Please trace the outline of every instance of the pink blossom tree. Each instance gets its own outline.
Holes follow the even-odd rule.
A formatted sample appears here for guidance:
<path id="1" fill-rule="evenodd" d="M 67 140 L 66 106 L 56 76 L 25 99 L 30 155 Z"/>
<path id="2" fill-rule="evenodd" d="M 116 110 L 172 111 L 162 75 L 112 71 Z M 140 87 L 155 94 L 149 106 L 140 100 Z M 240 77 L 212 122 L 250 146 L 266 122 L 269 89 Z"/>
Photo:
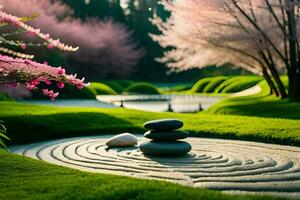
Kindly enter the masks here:
<path id="1" fill-rule="evenodd" d="M 289 26 L 289 17 L 291 14 L 294 20 L 294 30 L 300 22 L 297 12 L 297 8 L 286 4 L 285 0 L 196 0 L 174 1 L 165 0 L 161 2 L 172 14 L 168 21 L 165 22 L 154 16 L 153 22 L 161 31 L 162 35 L 152 35 L 153 39 L 158 42 L 161 46 L 171 48 L 159 61 L 167 63 L 170 68 L 174 70 L 182 70 L 193 67 L 204 67 L 212 64 L 221 65 L 225 63 L 232 63 L 253 72 L 264 76 L 275 94 L 280 94 L 283 99 L 287 95 L 279 76 L 279 72 L 286 71 L 289 76 L 290 86 L 296 85 L 293 83 L 295 72 L 289 73 L 294 69 L 299 68 L 299 55 L 293 65 L 293 54 L 300 55 L 298 50 L 289 48 L 295 45 L 298 47 L 298 41 L 299 33 L 295 34 L 295 38 L 291 37 L 291 26 Z M 290 88 L 289 92 L 290 98 L 298 98 L 292 95 L 298 90 L 300 93 L 300 88 Z"/>
<path id="2" fill-rule="evenodd" d="M 29 89 L 39 91 L 53 100 L 60 94 L 40 85 L 41 81 L 47 85 L 56 84 L 58 88 L 63 88 L 65 83 L 75 85 L 79 89 L 85 88 L 84 79 L 77 79 L 75 75 L 68 75 L 62 67 L 54 67 L 50 66 L 46 63 L 39 63 L 31 60 L 32 56 L 2 47 L 0 50 L 6 55 L 0 55 L 0 85 L 8 84 L 14 86 L 21 84 L 25 86 Z M 40 30 L 26 24 L 23 19 L 9 14 L 1 10 L 0 11 L 0 27 L 12 26 L 22 31 L 15 32 L 1 33 L 1 43 L 7 44 L 9 46 L 14 46 L 23 49 L 27 48 L 28 44 L 35 45 L 32 43 L 28 43 L 22 40 L 8 40 L 6 36 L 13 33 L 21 33 L 25 32 L 40 39 L 45 42 L 43 44 L 49 48 L 57 48 L 63 51 L 75 51 L 79 48 L 66 45 L 57 39 L 53 39 L 49 34 L 42 33 Z M 10 54 L 15 57 L 8 56 Z"/>
<path id="3" fill-rule="evenodd" d="M 72 10 L 67 6 L 58 1 L 54 1 L 47 0 L 43 1 L 35 0 L 0 0 L 0 4 L 4 5 L 3 9 L 6 11 L 18 16 L 31 16 L 35 14 L 38 15 L 37 19 L 30 22 L 31 25 L 38 27 L 56 37 L 63 38 L 63 41 L 74 46 L 80 46 L 80 49 L 76 53 L 68 55 L 71 66 L 77 66 L 75 70 L 81 74 L 95 78 L 99 78 L 104 77 L 109 74 L 119 76 L 125 76 L 133 71 L 136 64 L 143 55 L 143 50 L 138 48 L 138 44 L 131 39 L 131 32 L 126 29 L 123 25 L 116 23 L 109 19 L 102 21 L 91 19 L 83 22 L 72 18 Z"/>

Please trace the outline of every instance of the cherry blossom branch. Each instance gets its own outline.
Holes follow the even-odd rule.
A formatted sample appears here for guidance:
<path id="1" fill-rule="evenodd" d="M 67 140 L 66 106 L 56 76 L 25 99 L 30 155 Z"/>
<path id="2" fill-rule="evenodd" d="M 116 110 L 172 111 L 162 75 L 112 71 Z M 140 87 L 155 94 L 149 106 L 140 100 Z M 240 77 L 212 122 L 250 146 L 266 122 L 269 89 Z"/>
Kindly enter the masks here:
<path id="1" fill-rule="evenodd" d="M 88 85 L 84 83 L 84 79 L 78 79 L 76 74 L 74 75 L 69 75 L 65 73 L 65 69 L 58 67 L 54 67 L 50 66 L 46 63 L 43 64 L 26 59 L 14 58 L 7 56 L 0 55 L 0 84 L 9 84 L 14 85 L 21 84 L 25 85 L 28 89 L 32 90 L 41 91 L 44 95 L 48 96 L 53 101 L 60 93 L 48 89 L 41 85 L 42 81 L 46 85 L 56 84 L 57 87 L 62 89 L 65 84 L 70 84 L 75 86 L 79 89 L 81 89 Z"/>
<path id="2" fill-rule="evenodd" d="M 48 43 L 48 48 L 53 48 L 55 47 L 63 51 L 76 51 L 80 48 L 78 47 L 73 47 L 65 44 L 61 42 L 60 41 L 59 39 L 55 39 L 51 38 L 49 33 L 45 34 L 40 32 L 40 29 L 36 29 L 24 23 L 21 19 L 15 16 L 9 14 L 1 10 L 0 11 L 0 23 L 5 23 L 19 27 L 25 30 L 30 34 L 38 37 L 44 40 Z"/>

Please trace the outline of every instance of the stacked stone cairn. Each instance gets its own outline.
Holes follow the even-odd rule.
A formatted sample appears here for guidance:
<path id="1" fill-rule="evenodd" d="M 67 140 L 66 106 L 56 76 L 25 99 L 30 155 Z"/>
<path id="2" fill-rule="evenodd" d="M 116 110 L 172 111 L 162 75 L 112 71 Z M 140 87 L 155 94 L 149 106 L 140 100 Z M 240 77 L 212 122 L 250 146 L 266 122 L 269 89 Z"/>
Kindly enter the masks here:
<path id="1" fill-rule="evenodd" d="M 144 128 L 149 129 L 143 136 L 151 140 L 146 141 L 139 145 L 140 150 L 146 155 L 159 156 L 178 156 L 187 154 L 192 148 L 190 144 L 184 141 L 177 141 L 186 138 L 190 135 L 187 131 L 176 130 L 184 126 L 182 121 L 175 119 L 162 119 L 160 120 L 149 121 L 144 124 Z"/>

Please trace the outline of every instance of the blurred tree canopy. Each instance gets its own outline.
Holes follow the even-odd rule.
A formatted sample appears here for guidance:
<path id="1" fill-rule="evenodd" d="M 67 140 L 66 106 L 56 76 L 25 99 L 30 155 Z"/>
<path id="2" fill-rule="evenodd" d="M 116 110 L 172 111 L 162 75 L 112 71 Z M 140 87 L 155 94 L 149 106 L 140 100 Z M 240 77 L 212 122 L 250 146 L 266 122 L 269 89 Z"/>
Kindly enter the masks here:
<path id="1" fill-rule="evenodd" d="M 59 0 L 70 6 L 74 11 L 74 17 L 79 18 L 84 21 L 91 17 L 103 20 L 111 18 L 116 22 L 124 23 L 129 29 L 133 31 L 133 36 L 145 50 L 145 56 L 141 59 L 136 67 L 136 71 L 127 78 L 141 80 L 147 80 L 156 82 L 175 81 L 192 81 L 196 80 L 200 77 L 218 74 L 227 74 L 229 75 L 245 73 L 240 70 L 228 70 L 228 68 L 220 68 L 212 67 L 207 70 L 194 69 L 178 74 L 174 73 L 166 77 L 167 70 L 168 70 L 165 64 L 159 63 L 155 61 L 155 58 L 163 56 L 164 49 L 150 38 L 149 33 L 158 33 L 158 31 L 154 25 L 149 20 L 153 15 L 154 13 L 161 17 L 165 21 L 170 15 L 170 13 L 164 9 L 162 5 L 158 4 L 158 0 Z"/>
<path id="2" fill-rule="evenodd" d="M 159 57 L 163 54 L 163 49 L 149 37 L 148 33 L 157 33 L 157 30 L 148 19 L 155 13 L 166 19 L 169 15 L 169 13 L 163 9 L 163 6 L 159 5 L 157 0 L 86 0 L 61 0 L 73 9 L 75 17 L 85 20 L 92 17 L 101 19 L 102 20 L 112 18 L 114 21 L 124 23 L 129 29 L 133 31 L 133 35 L 135 38 L 145 50 L 145 56 L 140 61 L 134 74 L 128 78 L 139 79 L 144 79 L 154 81 L 163 81 L 167 79 L 166 74 L 167 69 L 165 65 L 155 61 L 155 57 Z"/>

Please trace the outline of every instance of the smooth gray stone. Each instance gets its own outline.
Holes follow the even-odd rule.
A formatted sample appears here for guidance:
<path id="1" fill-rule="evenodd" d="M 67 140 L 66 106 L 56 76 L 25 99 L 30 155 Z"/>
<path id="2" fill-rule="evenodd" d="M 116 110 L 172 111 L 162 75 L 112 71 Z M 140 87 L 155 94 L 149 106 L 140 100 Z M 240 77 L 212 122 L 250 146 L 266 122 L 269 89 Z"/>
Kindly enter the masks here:
<path id="1" fill-rule="evenodd" d="M 187 154 L 191 149 L 192 148 L 190 144 L 186 142 L 181 141 L 169 142 L 162 142 L 152 141 L 148 141 L 139 145 L 140 150 L 146 155 L 163 156 L 175 156 Z"/>
<path id="2" fill-rule="evenodd" d="M 155 120 L 144 123 L 144 128 L 152 130 L 169 130 L 178 129 L 182 127 L 183 126 L 183 122 L 177 119 L 161 119 L 159 120 Z"/>
<path id="3" fill-rule="evenodd" d="M 123 133 L 114 136 L 107 141 L 106 144 L 109 148 L 118 147 L 126 147 L 135 146 L 137 143 L 137 137 L 132 134 L 128 133 Z"/>
<path id="4" fill-rule="evenodd" d="M 174 140 L 184 139 L 188 137 L 189 135 L 189 133 L 185 131 L 177 130 L 149 130 L 151 131 L 147 131 L 144 135 L 144 137 L 155 140 L 156 141 L 176 141 Z"/>

